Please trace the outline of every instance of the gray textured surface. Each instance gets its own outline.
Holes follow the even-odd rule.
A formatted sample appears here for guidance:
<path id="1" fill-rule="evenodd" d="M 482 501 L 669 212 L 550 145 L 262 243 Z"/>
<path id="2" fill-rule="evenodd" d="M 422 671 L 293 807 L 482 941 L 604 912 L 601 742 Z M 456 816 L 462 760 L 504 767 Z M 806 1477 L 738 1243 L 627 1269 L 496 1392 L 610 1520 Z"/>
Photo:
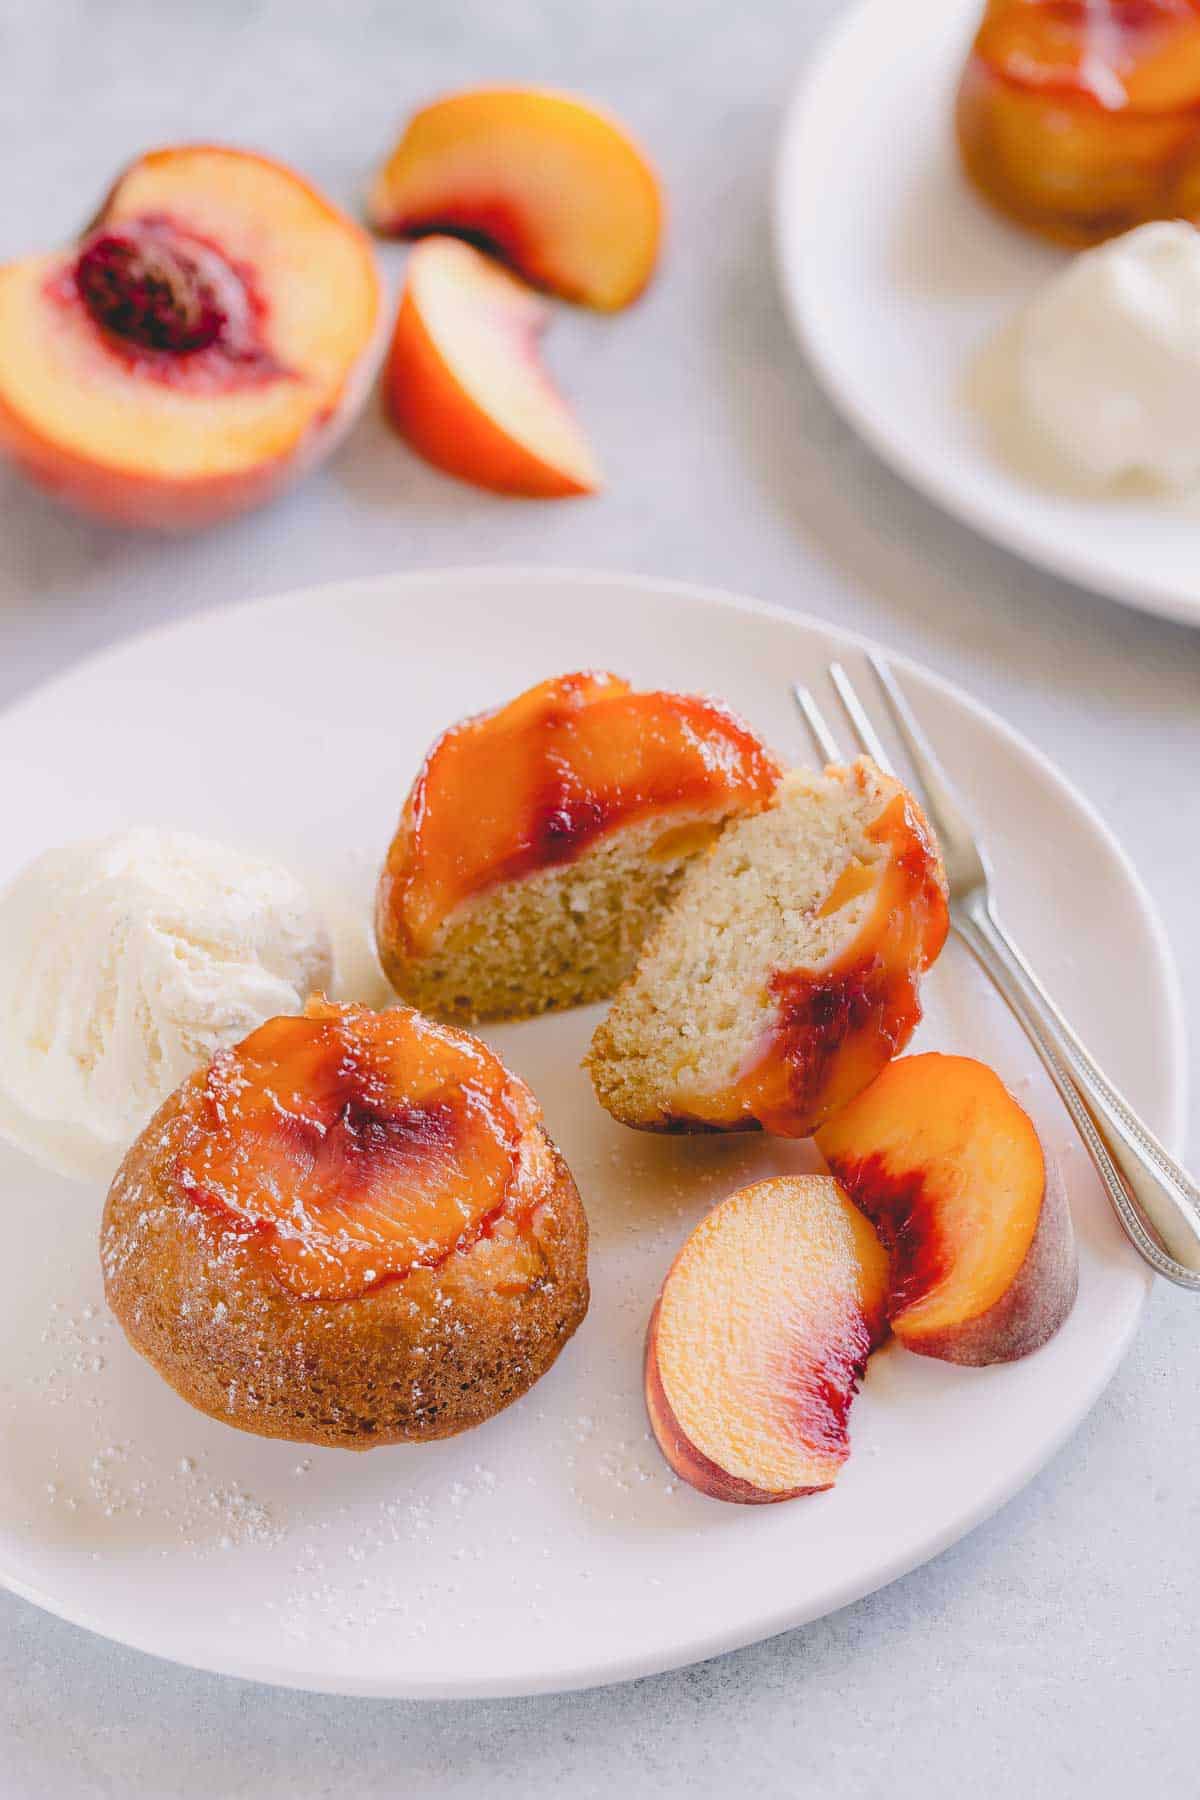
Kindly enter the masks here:
<path id="1" fill-rule="evenodd" d="M 604 565 L 719 583 L 862 628 L 959 680 L 1037 741 L 1091 797 L 1133 853 L 1167 923 L 1193 1018 L 1200 1000 L 1195 784 L 1200 765 L 1200 636 L 1096 601 L 1025 568 L 941 517 L 885 472 L 822 401 L 788 338 L 773 284 L 764 202 L 780 108 L 831 0 L 724 0 L 426 0 L 426 5 L 208 0 L 204 6 L 8 0 L 0 19 L 0 258 L 52 243 L 81 223 L 123 158 L 152 142 L 210 134 L 279 152 L 350 202 L 407 106 L 442 87 L 490 76 L 573 85 L 619 108 L 652 146 L 670 188 L 674 230 L 664 275 L 641 307 L 614 321 L 559 315 L 551 354 L 605 456 L 612 486 L 601 500 L 561 505 L 505 504 L 448 483 L 414 462 L 371 415 L 326 472 L 272 511 L 190 543 L 144 542 L 77 523 L 0 476 L 0 700 L 148 622 L 307 581 L 446 562 L 521 561 Z M 1200 1591 L 1200 1447 L 1196 1301 L 1160 1286 L 1135 1349 L 1095 1413 L 1038 1481 L 988 1525 L 929 1567 L 822 1624 L 696 1669 L 614 1690 L 549 1700 L 418 1706 L 295 1696 L 186 1672 L 114 1647 L 0 1595 L 0 1796 L 209 1797 L 667 1794 L 1093 1796 L 1137 1790 L 1163 1800 L 1200 1791 L 1194 1733 Z"/>

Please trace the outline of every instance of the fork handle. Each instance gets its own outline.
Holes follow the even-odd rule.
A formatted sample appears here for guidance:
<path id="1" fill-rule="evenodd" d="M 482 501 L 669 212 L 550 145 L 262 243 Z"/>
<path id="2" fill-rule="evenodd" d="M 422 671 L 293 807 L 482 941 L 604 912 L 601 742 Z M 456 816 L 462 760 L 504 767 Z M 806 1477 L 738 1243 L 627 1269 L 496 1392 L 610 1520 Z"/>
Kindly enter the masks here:
<path id="1" fill-rule="evenodd" d="M 1200 1292 L 1200 1188 L 1163 1147 L 1101 1071 L 982 896 L 952 908 L 954 929 L 987 973 L 1025 1029 L 1082 1136 L 1121 1223 L 1137 1251 L 1156 1272 L 1178 1285 Z"/>

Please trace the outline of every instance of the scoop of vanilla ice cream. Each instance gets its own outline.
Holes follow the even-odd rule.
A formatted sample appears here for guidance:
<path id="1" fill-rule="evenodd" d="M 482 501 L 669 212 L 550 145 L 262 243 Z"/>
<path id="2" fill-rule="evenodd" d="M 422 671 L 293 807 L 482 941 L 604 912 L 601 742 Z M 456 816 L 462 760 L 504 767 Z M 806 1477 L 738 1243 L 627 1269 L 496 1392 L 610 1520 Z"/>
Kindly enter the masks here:
<path id="1" fill-rule="evenodd" d="M 329 933 L 300 882 L 281 866 L 184 833 L 144 829 L 51 851 L 35 859 L 0 895 L 0 1134 L 62 1173 L 106 1179 L 157 1107 L 188 1073 L 271 1016 L 299 1011 L 312 990 L 329 986 L 333 973 Z"/>
<path id="2" fill-rule="evenodd" d="M 1094 484 L 1112 484 L 1128 474 L 1141 474 L 1170 487 L 1188 486 L 1200 477 L 1200 232 L 1188 223 L 1148 223 L 1076 258 L 1028 308 L 1020 331 L 1019 380 L 1023 404 L 1033 422 L 1074 474 Z"/>

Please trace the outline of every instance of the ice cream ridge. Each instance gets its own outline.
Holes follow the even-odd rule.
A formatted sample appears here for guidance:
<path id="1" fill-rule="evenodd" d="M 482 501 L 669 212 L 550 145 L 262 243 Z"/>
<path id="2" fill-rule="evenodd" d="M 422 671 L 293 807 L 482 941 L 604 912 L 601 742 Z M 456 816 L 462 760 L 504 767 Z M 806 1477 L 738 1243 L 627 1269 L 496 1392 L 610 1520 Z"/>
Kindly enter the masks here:
<path id="1" fill-rule="evenodd" d="M 61 1173 L 108 1179 L 132 1137 L 179 1081 L 218 1050 L 276 1014 L 297 1012 L 313 990 L 330 986 L 335 970 L 327 926 L 301 882 L 286 867 L 186 833 L 141 829 L 45 852 L 24 869 L 0 896 L 0 1134 Z"/>

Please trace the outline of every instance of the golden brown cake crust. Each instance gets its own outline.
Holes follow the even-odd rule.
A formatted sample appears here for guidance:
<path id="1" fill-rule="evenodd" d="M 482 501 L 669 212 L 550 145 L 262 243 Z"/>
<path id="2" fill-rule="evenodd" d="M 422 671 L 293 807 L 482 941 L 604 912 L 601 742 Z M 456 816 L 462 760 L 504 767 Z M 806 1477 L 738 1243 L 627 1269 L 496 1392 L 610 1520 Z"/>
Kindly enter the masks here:
<path id="1" fill-rule="evenodd" d="M 202 1091 L 203 1074 L 192 1077 L 166 1102 L 129 1151 L 109 1191 L 99 1243 L 107 1299 L 130 1341 L 186 1401 L 223 1422 L 262 1436 L 354 1449 L 447 1437 L 479 1424 L 521 1396 L 547 1371 L 588 1311 L 586 1216 L 567 1164 L 539 1124 L 523 1145 L 521 1179 L 537 1197 L 525 1229 L 506 1222 L 435 1269 L 419 1269 L 356 1298 L 331 1301 L 298 1298 L 275 1279 L 254 1241 L 188 1198 L 169 1174 Z"/>

